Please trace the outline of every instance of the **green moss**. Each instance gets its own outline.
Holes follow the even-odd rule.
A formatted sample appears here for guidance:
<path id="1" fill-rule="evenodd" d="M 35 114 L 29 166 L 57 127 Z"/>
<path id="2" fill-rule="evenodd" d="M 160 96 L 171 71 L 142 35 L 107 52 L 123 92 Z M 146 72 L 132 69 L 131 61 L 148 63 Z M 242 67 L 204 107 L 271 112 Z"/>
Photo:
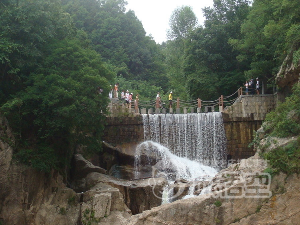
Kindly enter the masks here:
<path id="1" fill-rule="evenodd" d="M 64 215 L 68 214 L 67 213 L 67 212 L 66 208 L 62 207 L 61 207 L 59 211 L 59 214 Z"/>
<path id="2" fill-rule="evenodd" d="M 76 201 L 76 196 L 72 196 L 68 198 L 68 204 L 72 206 L 75 206 L 77 202 Z"/>
<path id="3" fill-rule="evenodd" d="M 95 215 L 95 210 L 90 209 L 86 209 L 83 214 L 82 223 L 84 225 L 91 225 L 91 224 L 100 222 L 100 218 L 96 218 Z"/>
<path id="4" fill-rule="evenodd" d="M 46 173 L 50 173 L 51 169 L 59 169 L 61 161 L 58 156 L 55 152 L 53 148 L 46 146 L 37 146 L 34 148 L 24 148 L 19 150 L 14 156 L 18 161 L 34 168 L 38 170 Z"/>
<path id="5" fill-rule="evenodd" d="M 286 190 L 283 184 L 277 183 L 276 184 L 276 185 L 273 191 L 273 195 L 280 194 L 286 193 L 285 192 Z"/>
<path id="6" fill-rule="evenodd" d="M 260 212 L 260 211 L 262 207 L 262 205 L 258 205 L 260 206 L 257 206 L 255 213 L 256 211 L 256 213 Z"/>
<path id="7" fill-rule="evenodd" d="M 233 222 L 233 223 L 241 221 L 240 220 L 240 218 L 235 218 Z"/>
<path id="8" fill-rule="evenodd" d="M 222 204 L 222 202 L 218 200 L 213 203 L 218 207 L 220 207 Z"/>
<path id="9" fill-rule="evenodd" d="M 216 224 L 222 223 L 221 222 L 221 220 L 217 218 L 215 218 L 215 220 Z"/>

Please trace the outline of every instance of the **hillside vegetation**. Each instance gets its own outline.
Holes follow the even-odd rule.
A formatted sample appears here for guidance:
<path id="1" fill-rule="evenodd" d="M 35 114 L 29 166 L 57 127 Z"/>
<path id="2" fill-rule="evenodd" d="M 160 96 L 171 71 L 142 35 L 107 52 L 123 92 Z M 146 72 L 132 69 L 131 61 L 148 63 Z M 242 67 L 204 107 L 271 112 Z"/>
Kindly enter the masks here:
<path id="1" fill-rule="evenodd" d="M 274 111 L 268 114 L 263 125 L 264 133 L 264 142 L 259 146 L 261 150 L 261 156 L 269 161 L 270 168 L 266 171 L 272 174 L 277 174 L 282 172 L 288 175 L 295 173 L 299 174 L 300 172 L 300 102 L 300 86 L 298 82 L 293 88 L 293 92 L 290 96 L 286 98 L 285 102 L 280 103 Z M 279 144 L 281 138 L 287 139 L 286 144 Z M 268 150 L 271 145 L 276 146 L 271 149 L 273 150 Z M 254 142 L 258 140 L 258 135 L 254 140 Z"/>
<path id="2" fill-rule="evenodd" d="M 147 36 L 142 24 L 132 10 L 126 10 L 126 0 L 2 0 L 0 4 L 0 100 L 1 112 L 7 117 L 16 137 L 15 155 L 24 162 L 40 170 L 49 172 L 53 168 L 61 170 L 68 167 L 73 153 L 78 146 L 82 146 L 88 152 L 101 150 L 101 140 L 107 108 L 110 86 L 118 82 L 121 90 L 129 90 L 146 100 L 154 99 L 157 92 L 161 92 L 166 101 L 168 92 L 172 90 L 174 98 L 179 97 L 186 100 L 198 98 L 205 100 L 214 100 L 221 95 L 230 95 L 248 79 L 258 77 L 268 93 L 275 84 L 274 78 L 287 54 L 293 53 L 293 61 L 296 67 L 299 62 L 300 24 L 300 2 L 296 0 L 214 0 L 214 6 L 203 9 L 205 20 L 204 25 L 199 25 L 194 13 L 190 7 L 184 6 L 175 9 L 170 19 L 170 26 L 167 43 L 156 44 L 151 36 Z M 299 124 L 285 122 L 277 122 L 279 135 L 290 130 L 295 136 L 299 131 Z M 297 109 L 292 109 L 286 118 L 298 114 Z M 274 117 L 274 121 L 279 120 L 283 113 L 278 117 Z M 277 127 L 269 127 L 275 132 Z"/>

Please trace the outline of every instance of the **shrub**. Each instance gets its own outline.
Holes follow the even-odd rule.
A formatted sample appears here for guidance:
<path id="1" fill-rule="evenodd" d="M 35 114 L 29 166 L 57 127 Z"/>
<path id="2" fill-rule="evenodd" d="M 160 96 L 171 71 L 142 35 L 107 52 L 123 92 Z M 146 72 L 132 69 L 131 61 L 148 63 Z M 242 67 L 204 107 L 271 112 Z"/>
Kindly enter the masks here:
<path id="1" fill-rule="evenodd" d="M 40 171 L 48 173 L 50 173 L 51 169 L 58 169 L 59 167 L 60 161 L 58 156 L 52 148 L 48 147 L 40 147 L 36 149 L 30 148 L 23 149 L 18 152 L 15 154 L 15 158 L 19 161 Z"/>
<path id="2" fill-rule="evenodd" d="M 285 137 L 297 136 L 300 132 L 300 84 L 296 84 L 293 89 L 293 93 L 291 96 L 287 97 L 285 102 L 279 104 L 275 110 L 267 115 L 265 121 L 264 125 L 264 129 L 270 136 Z"/>
<path id="3" fill-rule="evenodd" d="M 287 145 L 283 147 L 279 147 L 269 152 L 263 154 L 263 157 L 267 160 L 269 160 L 270 168 L 273 174 L 277 174 L 280 172 L 287 173 L 285 174 L 289 175 L 293 173 L 300 173 L 300 148 L 299 141 L 300 143 L 300 138 L 297 139 L 299 140 L 291 142 Z"/>

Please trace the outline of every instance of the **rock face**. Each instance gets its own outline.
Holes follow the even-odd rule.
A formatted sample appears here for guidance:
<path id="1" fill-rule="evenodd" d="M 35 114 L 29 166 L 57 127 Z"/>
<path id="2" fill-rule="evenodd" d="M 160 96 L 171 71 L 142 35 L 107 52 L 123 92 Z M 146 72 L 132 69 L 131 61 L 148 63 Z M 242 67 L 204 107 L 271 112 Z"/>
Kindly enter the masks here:
<path id="1" fill-rule="evenodd" d="M 109 224 L 127 224 L 121 222 L 132 214 L 123 201 L 123 196 L 119 190 L 107 184 L 98 185 L 83 194 L 77 193 L 73 190 L 67 187 L 63 181 L 63 177 L 54 171 L 49 174 L 45 174 L 28 167 L 20 164 L 12 160 L 14 139 L 11 131 L 6 120 L 1 117 L 0 120 L 0 214 L 0 224 L 27 225 L 57 225 L 98 224 L 107 224 L 105 221 L 113 221 Z M 106 170 L 94 166 L 78 155 L 77 160 L 78 164 L 82 170 L 77 176 L 80 177 L 92 172 L 102 173 Z"/>
<path id="2" fill-rule="evenodd" d="M 75 154 L 73 158 L 71 176 L 72 181 L 71 187 L 77 192 L 81 192 L 87 190 L 85 182 L 85 178 L 89 173 L 96 172 L 104 174 L 108 173 L 107 172 L 106 170 L 100 167 L 96 166 L 95 166 L 90 162 L 84 158 L 81 154 Z"/>
<path id="3" fill-rule="evenodd" d="M 112 167 L 112 166 L 116 164 L 129 165 L 133 165 L 134 163 L 134 154 L 129 152 L 122 152 L 121 148 L 115 147 L 105 142 L 103 142 L 103 152 L 100 156 L 99 159 L 101 167 L 105 168 L 108 172 Z"/>
<path id="4" fill-rule="evenodd" d="M 76 191 L 81 188 L 82 192 L 76 192 L 72 189 L 67 187 L 63 181 L 63 177 L 56 172 L 47 175 L 27 167 L 20 165 L 12 160 L 13 148 L 13 137 L 6 121 L 1 117 L 0 126 L 0 224 L 29 225 L 77 225 L 81 224 L 102 225 L 178 225 L 201 224 L 218 225 L 237 224 L 241 225 L 256 224 L 274 224 L 278 225 L 293 224 L 299 224 L 300 218 L 299 200 L 300 196 L 300 178 L 297 174 L 287 177 L 283 174 L 273 177 L 268 176 L 263 173 L 267 163 L 259 157 L 258 153 L 248 159 L 244 159 L 219 172 L 211 182 L 202 184 L 199 190 L 206 189 L 211 192 L 191 198 L 179 200 L 172 203 L 161 205 L 162 190 L 166 183 L 165 178 L 146 179 L 127 181 L 107 176 L 102 168 L 96 167 L 79 155 L 75 156 L 76 179 L 80 181 L 73 184 Z M 186 191 L 189 185 L 183 180 L 176 185 L 183 186 Z M 289 140 L 278 140 L 279 144 L 285 145 Z"/>
<path id="5" fill-rule="evenodd" d="M 255 214 L 246 217 L 240 220 L 237 224 L 241 225 L 256 224 L 269 224 L 284 225 L 289 224 L 294 225 L 299 224 L 300 218 L 299 200 L 300 196 L 300 180 L 299 176 L 295 174 L 287 178 L 286 175 L 282 174 L 273 178 L 272 184 L 273 196 L 261 205 Z"/>
<path id="6" fill-rule="evenodd" d="M 8 195 L 10 187 L 10 184 L 6 181 L 9 179 L 8 174 L 8 172 L 10 168 L 12 158 L 13 150 L 11 146 L 13 145 L 14 141 L 11 131 L 9 128 L 7 120 L 6 120 L 2 117 L 0 117 L 0 203 L 2 203 L 3 199 Z M 2 210 L 3 204 L 0 204 L 0 213 Z M 11 141 L 11 144 L 6 143 Z"/>
<path id="7" fill-rule="evenodd" d="M 284 97 L 291 92 L 292 86 L 299 81 L 300 67 L 300 63 L 298 60 L 297 65 L 294 64 L 293 59 L 293 55 L 294 51 L 292 50 L 290 54 L 288 54 L 281 66 L 279 72 L 278 72 L 275 80 L 277 85 L 282 89 L 283 98 Z"/>
<path id="8" fill-rule="evenodd" d="M 131 210 L 132 214 L 137 214 L 143 212 L 144 210 L 148 210 L 154 207 L 161 205 L 162 193 L 163 188 L 166 184 L 166 180 L 163 178 L 155 178 L 145 179 L 133 181 L 128 181 L 117 179 L 115 179 L 112 177 L 98 173 L 90 173 L 86 178 L 86 182 L 87 186 L 93 186 L 97 187 L 97 185 L 105 183 L 117 189 L 122 195 L 124 197 L 123 200 L 129 209 Z"/>
<path id="9" fill-rule="evenodd" d="M 234 224 L 246 225 L 253 224 L 278 224 L 282 225 L 289 224 L 299 224 L 300 216 L 300 210 L 298 206 L 299 200 L 300 179 L 297 174 L 287 178 L 282 173 L 268 181 L 269 183 L 268 190 L 264 184 L 259 185 L 263 191 L 260 193 L 269 192 L 269 197 L 261 198 L 253 196 L 251 197 L 226 196 L 230 190 L 236 190 L 244 186 L 245 182 L 248 182 L 249 176 L 244 180 L 237 178 L 242 174 L 253 174 L 261 172 L 266 167 L 266 163 L 256 155 L 249 159 L 243 160 L 238 164 L 233 164 L 228 168 L 219 173 L 212 182 L 211 186 L 212 192 L 208 194 L 192 198 L 177 201 L 170 204 L 163 205 L 133 216 L 128 219 L 127 225 L 161 225 L 166 224 L 170 225 L 207 224 L 207 225 Z M 255 178 L 262 179 L 259 175 Z M 231 177 L 235 174 L 235 178 Z"/>
<path id="10" fill-rule="evenodd" d="M 57 224 L 61 225 L 76 224 L 78 219 L 79 211 L 78 197 L 75 192 L 64 185 L 62 177 L 58 173 L 53 172 L 47 176 L 45 174 L 24 166 L 18 164 L 12 160 L 14 138 L 6 120 L 1 117 L 0 120 L 0 202 L 0 224 L 28 225 L 47 224 Z"/>
<path id="11" fill-rule="evenodd" d="M 265 198 L 247 198 L 236 196 L 227 196 L 230 191 L 242 188 L 245 180 L 241 179 L 241 174 L 244 173 L 252 174 L 260 171 L 266 168 L 263 160 L 261 160 L 257 155 L 247 160 L 243 160 L 238 164 L 233 164 L 228 168 L 221 171 L 217 175 L 207 186 L 210 187 L 211 192 L 205 195 L 176 201 L 170 204 L 163 205 L 137 215 L 133 216 L 128 220 L 128 224 L 135 225 L 146 224 L 144 225 L 157 224 L 227 224 L 235 222 L 238 218 L 242 218 L 254 213 L 259 205 L 261 205 Z"/>
<path id="12" fill-rule="evenodd" d="M 29 168 L 11 163 L 4 179 L 1 178 L 0 187 L 7 187 L 3 193 L 1 190 L 0 207 L 0 217 L 4 224 L 13 224 L 17 225 L 32 224 L 58 224 L 63 225 L 72 224 L 76 224 L 79 214 L 78 195 L 73 190 L 68 188 L 64 185 L 62 177 L 58 174 L 53 172 L 48 176 L 42 173 Z"/>
<path id="13" fill-rule="evenodd" d="M 155 178 L 136 180 L 130 181 L 119 179 L 103 174 L 101 169 L 94 166 L 80 155 L 76 155 L 75 158 L 76 159 L 74 163 L 75 171 L 81 171 L 78 176 L 73 176 L 78 179 L 73 181 L 73 188 L 78 191 L 87 193 L 89 191 L 98 189 L 104 185 L 108 186 L 116 191 L 122 196 L 118 198 L 120 200 L 118 204 L 112 204 L 112 206 L 121 204 L 121 202 L 126 204 L 127 207 L 131 210 L 132 214 L 136 214 L 160 205 L 162 200 L 162 191 L 167 181 L 163 178 Z M 109 192 L 108 190 L 103 192 Z"/>

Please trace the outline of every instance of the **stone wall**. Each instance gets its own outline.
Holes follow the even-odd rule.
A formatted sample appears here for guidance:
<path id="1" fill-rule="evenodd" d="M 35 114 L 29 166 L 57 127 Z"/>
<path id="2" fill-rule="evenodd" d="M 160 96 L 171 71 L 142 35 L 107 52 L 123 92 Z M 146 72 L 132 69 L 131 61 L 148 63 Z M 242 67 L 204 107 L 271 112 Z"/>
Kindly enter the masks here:
<path id="1" fill-rule="evenodd" d="M 254 148 L 249 146 L 253 139 L 255 131 L 259 129 L 262 123 L 262 120 L 255 120 L 251 117 L 246 118 L 240 117 L 230 118 L 228 114 L 223 114 L 223 118 L 225 131 L 227 140 L 227 150 L 228 158 L 233 160 L 233 162 L 237 162 L 237 160 L 242 159 L 248 158 L 255 154 Z"/>
<path id="2" fill-rule="evenodd" d="M 144 134 L 142 116 L 138 116 L 130 117 L 107 117 L 107 124 L 105 127 L 105 131 L 103 139 L 106 142 L 120 149 L 124 153 L 131 155 L 133 155 L 137 145 L 144 140 Z"/>
<path id="3" fill-rule="evenodd" d="M 260 121 L 264 120 L 267 113 L 268 113 L 275 108 L 277 95 L 273 95 L 269 94 L 271 95 L 241 95 L 235 102 L 232 106 L 228 107 L 225 108 L 223 112 L 229 115 L 230 118 L 253 118 L 253 120 L 257 120 Z"/>
<path id="4" fill-rule="evenodd" d="M 255 132 L 260 128 L 267 114 L 275 108 L 277 100 L 277 95 L 241 95 L 232 106 L 226 108 L 223 112 L 223 116 L 224 124 L 227 140 L 227 150 L 229 158 L 235 160 L 247 158 L 255 154 L 253 147 L 249 147 L 249 145 L 252 141 L 254 137 Z"/>

